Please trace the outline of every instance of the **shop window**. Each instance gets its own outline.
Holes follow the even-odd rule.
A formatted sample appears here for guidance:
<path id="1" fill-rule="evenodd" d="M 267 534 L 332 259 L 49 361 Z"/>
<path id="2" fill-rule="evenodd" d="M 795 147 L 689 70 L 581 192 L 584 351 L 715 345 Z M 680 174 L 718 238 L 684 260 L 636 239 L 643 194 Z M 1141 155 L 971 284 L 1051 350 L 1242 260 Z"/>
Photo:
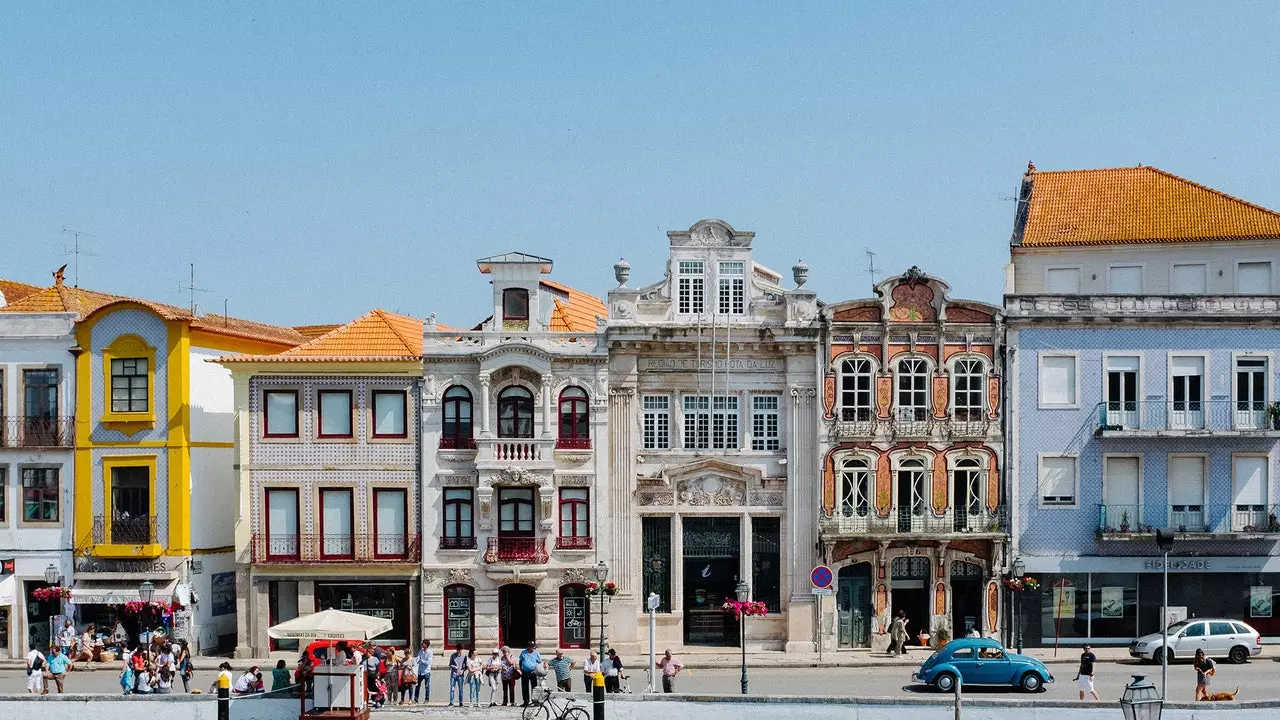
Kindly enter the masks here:
<path id="1" fill-rule="evenodd" d="M 560 422 L 558 447 L 567 447 L 586 448 L 590 447 L 590 438 L 589 405 L 587 393 L 581 387 L 569 387 L 561 392 L 559 403 L 559 416 Z"/>
<path id="2" fill-rule="evenodd" d="M 510 386 L 501 391 L 498 398 L 498 434 L 500 438 L 532 438 L 534 421 L 533 396 L 530 390 L 520 386 Z"/>
<path id="3" fill-rule="evenodd" d="M 470 488 L 445 488 L 443 499 L 444 521 L 444 533 L 441 539 L 441 549 L 474 549 L 476 546 L 473 528 L 473 499 L 474 491 Z"/>
<path id="4" fill-rule="evenodd" d="M 585 649 L 590 647 L 590 599 L 583 584 L 563 585 L 560 590 L 560 609 L 561 613 L 560 630 L 560 647 L 566 648 Z"/>
<path id="5" fill-rule="evenodd" d="M 445 644 L 447 648 L 467 648 L 474 645 L 474 589 L 467 585 L 448 585 L 444 589 L 445 633 Z"/>
<path id="6" fill-rule="evenodd" d="M 60 523 L 60 485 L 58 468 L 38 467 L 21 467 L 23 502 L 23 521 L 30 523 Z"/>
<path id="7" fill-rule="evenodd" d="M 752 598 L 765 604 L 771 614 L 781 612 L 780 598 L 781 591 L 780 517 L 751 517 L 752 545 Z"/>
<path id="8" fill-rule="evenodd" d="M 294 390 L 270 390 L 263 393 L 264 416 L 264 436 L 268 438 L 298 438 L 298 392 Z"/>
<path id="9" fill-rule="evenodd" d="M 405 391 L 374 390 L 372 396 L 373 430 L 372 434 L 373 438 L 407 438 L 407 417 L 408 397 Z"/>
<path id="10" fill-rule="evenodd" d="M 317 392 L 318 418 L 318 438 L 352 438 L 352 392 L 348 390 L 322 390 Z"/>
<path id="11" fill-rule="evenodd" d="M 658 612 L 669 613 L 671 609 L 671 518 L 663 516 L 653 517 L 641 517 L 642 525 L 642 561 L 643 597 L 647 598 L 652 593 L 657 594 L 659 598 Z"/>

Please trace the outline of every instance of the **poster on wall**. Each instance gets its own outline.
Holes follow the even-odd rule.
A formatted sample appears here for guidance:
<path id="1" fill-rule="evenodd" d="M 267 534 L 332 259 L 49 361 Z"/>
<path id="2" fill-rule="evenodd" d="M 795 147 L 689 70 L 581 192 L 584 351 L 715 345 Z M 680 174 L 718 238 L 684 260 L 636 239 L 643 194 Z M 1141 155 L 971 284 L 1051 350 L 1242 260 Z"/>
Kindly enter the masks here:
<path id="1" fill-rule="evenodd" d="M 1076 588 L 1070 585 L 1064 586 L 1058 585 L 1052 588 L 1054 607 L 1053 619 L 1074 619 L 1075 615 L 1076 602 L 1075 598 Z"/>
<path id="2" fill-rule="evenodd" d="M 446 643 L 450 647 L 472 643 L 473 633 L 471 622 L 472 612 L 472 599 L 470 594 L 459 593 L 452 596 L 447 596 Z"/>
<path id="3" fill-rule="evenodd" d="M 1271 618 L 1273 610 L 1272 605 L 1272 601 L 1273 595 L 1271 586 L 1252 586 L 1250 590 L 1250 617 L 1255 618 Z"/>
<path id="4" fill-rule="evenodd" d="M 231 615 L 236 613 L 236 572 L 215 573 L 211 575 L 211 612 L 212 616 Z"/>
<path id="5" fill-rule="evenodd" d="M 1100 613 L 1102 618 L 1124 618 L 1124 587 L 1117 586 L 1109 587 L 1105 586 L 1101 588 L 1101 606 Z"/>
<path id="6" fill-rule="evenodd" d="M 563 608 L 561 633 L 563 644 L 570 647 L 587 647 L 589 643 L 587 635 L 588 627 L 588 598 L 583 595 L 577 595 L 565 594 L 562 601 Z"/>

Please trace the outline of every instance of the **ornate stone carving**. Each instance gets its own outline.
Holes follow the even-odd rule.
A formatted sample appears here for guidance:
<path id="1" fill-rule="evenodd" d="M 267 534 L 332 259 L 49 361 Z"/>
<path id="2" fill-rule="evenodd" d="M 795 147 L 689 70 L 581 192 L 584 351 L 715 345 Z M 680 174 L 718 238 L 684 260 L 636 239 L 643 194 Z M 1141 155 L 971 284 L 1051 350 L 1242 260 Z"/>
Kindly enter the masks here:
<path id="1" fill-rule="evenodd" d="M 992 373 L 987 379 L 987 387 L 988 415 L 990 419 L 996 419 L 999 413 L 1001 394 L 1000 377 Z"/>
<path id="2" fill-rule="evenodd" d="M 518 467 L 502 468 L 495 474 L 486 478 L 485 485 L 490 486 L 502 485 L 507 486 L 527 486 L 540 487 L 548 484 L 548 478 L 525 468 Z"/>
<path id="3" fill-rule="evenodd" d="M 586 584 L 591 581 L 583 570 L 575 567 L 567 568 L 562 574 L 561 584 Z"/>
<path id="4" fill-rule="evenodd" d="M 610 396 L 622 396 L 629 397 L 634 396 L 635 392 L 634 388 L 610 388 L 608 392 Z"/>
<path id="5" fill-rule="evenodd" d="M 469 585 L 475 584 L 470 570 L 462 568 L 453 568 L 448 571 L 444 578 L 445 584 L 450 585 L 458 584 Z"/>
<path id="6" fill-rule="evenodd" d="M 473 487 L 477 484 L 475 476 L 468 474 L 442 474 L 437 476 L 441 486 L 446 487 Z"/>
<path id="7" fill-rule="evenodd" d="M 782 491 L 772 491 L 754 490 L 749 493 L 748 505 L 755 506 L 780 506 L 784 503 L 785 495 Z"/>
<path id="8" fill-rule="evenodd" d="M 690 233 L 690 244 L 701 246 L 727 246 L 731 243 L 728 231 L 723 226 L 713 223 L 706 223 L 694 227 Z"/>
<path id="9" fill-rule="evenodd" d="M 692 479 L 680 481 L 676 490 L 682 504 L 697 506 L 708 506 L 725 507 L 744 504 L 745 498 L 745 484 L 742 480 L 715 475 L 707 475 Z"/>
<path id="10" fill-rule="evenodd" d="M 949 386 L 949 377 L 943 374 L 938 374 L 933 376 L 932 381 L 932 396 L 934 416 L 937 418 L 942 418 L 946 416 L 948 402 Z"/>
<path id="11" fill-rule="evenodd" d="M 558 486 L 563 487 L 589 487 L 593 485 L 593 476 L 587 475 L 557 475 L 555 479 Z"/>
<path id="12" fill-rule="evenodd" d="M 947 483 L 947 471 L 945 459 L 939 457 L 934 460 L 932 475 L 932 508 L 935 515 L 940 516 L 944 515 L 947 509 L 948 502 Z"/>
<path id="13" fill-rule="evenodd" d="M 908 281 L 900 284 L 891 292 L 893 303 L 889 313 L 889 321 L 902 322 L 932 322 L 936 320 L 936 312 L 932 304 L 935 293 L 926 283 L 912 283 L 907 275 L 903 277 Z"/>
<path id="14" fill-rule="evenodd" d="M 634 305 L 630 302 L 618 300 L 614 303 L 611 316 L 619 319 L 631 319 L 635 317 Z"/>
<path id="15" fill-rule="evenodd" d="M 877 416 L 882 419 L 889 419 L 890 404 L 892 399 L 893 381 L 892 375 L 882 374 L 876 377 L 876 400 Z"/>
<path id="16" fill-rule="evenodd" d="M 637 505 L 648 506 L 674 506 L 674 494 L 670 492 L 636 492 Z"/>
<path id="17" fill-rule="evenodd" d="M 1269 296 L 1096 296 L 1073 295 L 1069 296 L 1019 296 L 1004 310 L 1007 317 L 1063 316 L 1139 316 L 1166 313 L 1179 315 L 1200 314 L 1216 317 L 1228 316 L 1245 317 L 1273 314 L 1280 311 L 1280 300 Z"/>

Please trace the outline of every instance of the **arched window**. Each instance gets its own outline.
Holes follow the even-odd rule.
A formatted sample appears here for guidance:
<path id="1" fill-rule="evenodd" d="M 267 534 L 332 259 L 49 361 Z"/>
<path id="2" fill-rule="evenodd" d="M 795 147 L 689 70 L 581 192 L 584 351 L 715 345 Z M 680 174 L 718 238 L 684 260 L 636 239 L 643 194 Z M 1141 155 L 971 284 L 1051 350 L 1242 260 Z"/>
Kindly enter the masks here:
<path id="1" fill-rule="evenodd" d="M 898 363 L 897 387 L 898 391 L 898 420 L 904 422 L 926 422 L 929 418 L 930 412 L 928 404 L 928 364 L 923 358 L 905 358 Z"/>
<path id="2" fill-rule="evenodd" d="M 533 438 L 533 394 L 527 389 L 520 386 L 510 386 L 501 391 L 498 398 L 498 436 L 502 438 Z"/>
<path id="3" fill-rule="evenodd" d="M 571 386 L 561 392 L 559 403 L 559 436 L 558 447 L 573 448 L 590 448 L 589 415 L 589 406 L 587 393 L 581 387 Z"/>
<path id="4" fill-rule="evenodd" d="M 926 506 L 925 465 L 920 459 L 909 458 L 901 461 L 898 467 L 896 487 L 899 532 L 922 531 Z"/>
<path id="5" fill-rule="evenodd" d="M 472 394 L 464 387 L 455 385 L 447 389 L 443 397 L 443 422 L 440 448 L 467 448 L 474 447 Z"/>
<path id="6" fill-rule="evenodd" d="M 843 464 L 841 478 L 840 513 L 843 517 L 866 517 L 869 513 L 870 499 L 870 473 L 867 461 L 860 458 L 846 460 Z"/>
<path id="7" fill-rule="evenodd" d="M 953 415 L 955 420 L 965 422 L 977 422 L 983 420 L 984 403 L 983 399 L 984 371 L 983 362 L 975 359 L 965 359 L 956 361 L 953 371 Z"/>
<path id="8" fill-rule="evenodd" d="M 953 497 L 955 506 L 954 523 L 955 531 L 980 530 L 983 513 L 983 474 L 981 464 L 974 458 L 965 458 L 957 461 L 953 471 Z"/>
<path id="9" fill-rule="evenodd" d="M 450 648 L 474 646 L 474 589 L 468 585 L 449 585 L 444 588 L 445 633 L 445 647 Z"/>
<path id="10" fill-rule="evenodd" d="M 841 363 L 840 390 L 840 420 L 869 422 L 872 417 L 872 395 L 873 373 L 871 359 L 858 357 L 845 360 Z"/>

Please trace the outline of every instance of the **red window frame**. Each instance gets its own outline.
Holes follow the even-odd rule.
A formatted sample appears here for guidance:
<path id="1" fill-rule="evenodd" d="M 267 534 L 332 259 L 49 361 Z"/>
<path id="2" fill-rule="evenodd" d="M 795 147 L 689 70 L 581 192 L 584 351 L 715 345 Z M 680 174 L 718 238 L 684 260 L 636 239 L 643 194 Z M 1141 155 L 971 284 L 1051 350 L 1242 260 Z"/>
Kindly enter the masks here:
<path id="1" fill-rule="evenodd" d="M 408 516 L 409 512 L 408 499 L 408 491 L 404 488 L 374 488 L 372 492 L 373 518 L 373 553 L 375 558 L 403 558 L 408 551 Z M 381 493 L 397 493 L 403 496 L 403 501 L 401 505 L 403 512 L 402 534 L 403 542 L 403 551 L 396 553 L 385 553 L 379 552 L 380 545 L 379 540 L 380 536 L 378 528 L 378 498 Z"/>
<path id="2" fill-rule="evenodd" d="M 354 491 L 350 488 L 320 488 L 319 493 L 319 504 L 318 511 L 320 555 L 321 559 L 354 559 L 355 550 L 354 499 Z M 350 512 L 349 522 L 350 532 L 350 551 L 343 554 L 334 554 L 326 552 L 326 535 L 324 525 L 324 498 L 326 493 L 345 493 L 349 499 L 348 505 Z"/>
<path id="3" fill-rule="evenodd" d="M 498 395 L 498 437 L 502 438 L 523 439 L 529 439 L 534 437 L 535 414 L 534 409 L 534 395 L 531 390 L 520 385 L 511 385 L 500 391 Z M 511 416 L 505 425 L 503 414 L 507 407 L 511 407 Z M 528 434 L 522 434 L 521 426 L 527 422 Z"/>
<path id="4" fill-rule="evenodd" d="M 536 493 L 531 488 L 516 488 L 508 487 L 498 489 L 498 537 L 507 537 L 531 538 L 535 537 L 537 521 L 536 513 L 537 503 Z M 515 508 L 511 520 L 512 528 L 508 530 L 503 530 L 503 523 L 502 510 L 508 506 Z M 520 529 L 522 524 L 519 511 L 521 507 L 529 507 L 528 531 Z"/>
<path id="5" fill-rule="evenodd" d="M 295 390 L 264 390 L 262 394 L 262 429 L 264 438 L 298 438 L 300 434 L 300 424 L 299 420 L 300 410 L 299 392 Z M 294 403 L 294 431 L 290 433 L 270 433 L 270 414 L 268 396 L 277 395 L 292 395 Z"/>
<path id="6" fill-rule="evenodd" d="M 592 630 L 591 625 L 592 618 L 590 597 L 586 594 L 586 585 L 578 584 L 568 584 L 561 586 L 558 599 L 559 613 L 558 611 L 559 646 L 568 649 L 590 649 Z M 565 601 L 567 591 L 579 592 L 586 601 L 584 605 L 586 611 L 584 639 L 582 642 L 571 642 L 566 638 L 564 621 Z"/>
<path id="7" fill-rule="evenodd" d="M 460 385 L 453 385 L 446 389 L 442 397 L 441 446 L 447 448 L 465 448 L 474 446 L 474 406 L 473 397 L 469 389 Z M 465 424 L 461 419 L 461 412 L 464 405 L 467 409 L 467 417 Z M 449 432 L 448 424 L 452 411 L 454 427 L 452 433 Z M 459 391 L 451 396 L 455 391 Z"/>
<path id="8" fill-rule="evenodd" d="M 371 394 L 370 411 L 370 435 L 375 438 L 397 438 L 402 439 L 408 437 L 408 394 L 402 390 L 373 390 Z M 398 433 L 378 433 L 377 428 L 377 419 L 378 397 L 389 396 L 399 396 L 402 407 L 402 431 Z"/>
<path id="9" fill-rule="evenodd" d="M 475 538 L 475 494 L 473 488 L 446 488 L 443 497 L 441 533 L 442 539 L 454 539 L 458 540 Z M 469 511 L 470 518 L 468 521 L 471 532 L 465 535 L 458 532 L 449 535 L 449 515 L 448 511 L 451 506 L 465 506 Z M 449 493 L 464 490 L 467 494 L 467 498 L 450 498 Z M 461 520 L 455 519 L 453 522 L 456 528 L 460 524 Z M 475 543 L 471 542 L 469 547 L 474 549 Z M 460 514 L 455 512 L 455 517 Z"/>
<path id="10" fill-rule="evenodd" d="M 563 538 L 591 538 L 590 511 L 590 494 L 588 489 L 584 488 L 560 488 L 558 524 L 559 522 L 559 536 Z M 586 497 L 582 498 L 577 497 L 565 498 L 565 492 L 577 493 L 581 491 L 586 493 Z M 579 522 L 586 522 L 586 534 L 577 534 L 576 528 Z M 565 510 L 570 510 L 570 518 L 565 520 Z M 565 533 L 566 525 L 571 532 Z"/>
<path id="11" fill-rule="evenodd" d="M 559 424 L 559 440 L 584 441 L 590 441 L 590 419 L 589 398 L 585 390 L 576 386 L 571 386 L 566 388 L 560 393 L 558 406 Z"/>
<path id="12" fill-rule="evenodd" d="M 452 651 L 460 644 L 464 650 L 474 646 L 475 640 L 475 617 L 476 613 L 475 600 L 475 588 L 465 584 L 455 584 L 444 586 L 442 594 L 442 606 L 444 622 L 442 624 L 443 635 L 442 640 L 445 651 Z M 470 606 L 468 614 L 469 639 L 466 643 L 459 642 L 451 645 L 449 641 L 449 603 L 451 592 L 461 589 L 465 590 L 464 594 L 470 601 Z"/>
<path id="13" fill-rule="evenodd" d="M 317 437 L 322 439 L 343 438 L 353 438 L 355 425 L 354 418 L 354 393 L 350 390 L 323 389 L 316 392 L 316 409 L 317 423 L 316 427 Z M 323 432 L 323 397 L 327 395 L 346 395 L 348 407 L 348 428 L 346 433 L 331 434 Z"/>
<path id="14" fill-rule="evenodd" d="M 503 321 L 529 321 L 529 316 L 530 294 L 527 288 L 507 288 L 503 290 L 502 303 Z M 523 315 L 508 314 L 508 296 L 523 296 L 524 303 L 524 311 Z"/>
<path id="15" fill-rule="evenodd" d="M 298 488 L 265 488 L 263 496 L 263 514 L 265 545 L 264 552 L 265 557 L 270 560 L 280 560 L 295 559 L 299 557 L 301 548 L 300 538 L 300 500 Z M 278 554 L 272 552 L 270 517 L 270 499 L 272 493 L 289 493 L 293 495 L 295 511 L 295 521 L 298 526 L 294 533 L 295 541 L 294 545 L 295 551 L 291 554 Z"/>

